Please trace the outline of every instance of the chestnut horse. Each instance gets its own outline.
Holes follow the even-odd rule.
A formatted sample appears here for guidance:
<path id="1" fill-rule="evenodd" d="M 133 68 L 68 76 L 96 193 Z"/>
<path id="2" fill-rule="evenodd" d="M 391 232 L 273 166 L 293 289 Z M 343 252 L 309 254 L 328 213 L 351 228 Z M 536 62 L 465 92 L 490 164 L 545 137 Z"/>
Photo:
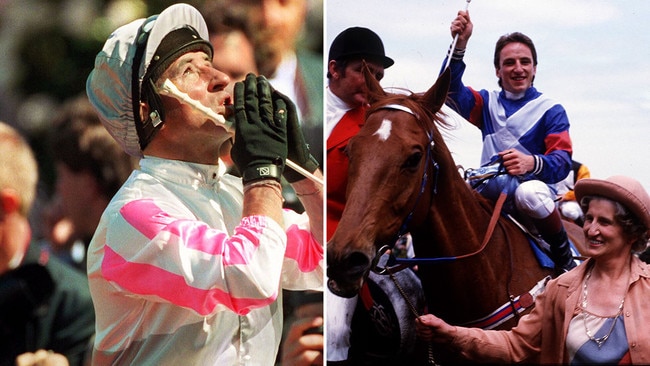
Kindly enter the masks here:
<path id="1" fill-rule="evenodd" d="M 487 200 L 469 186 L 461 176 L 439 130 L 446 125 L 440 110 L 446 99 L 450 78 L 447 70 L 425 94 L 394 94 L 385 92 L 374 78 L 365 74 L 371 102 L 364 126 L 348 145 L 349 171 L 346 205 L 336 231 L 327 245 L 328 286 L 333 293 L 347 298 L 357 294 L 372 265 L 379 248 L 394 243 L 404 232 L 412 235 L 418 270 L 429 311 L 452 324 L 508 329 L 516 324 L 519 314 L 529 310 L 536 296 L 552 273 L 551 269 L 540 266 L 527 236 L 516 224 L 495 210 L 495 203 Z"/>

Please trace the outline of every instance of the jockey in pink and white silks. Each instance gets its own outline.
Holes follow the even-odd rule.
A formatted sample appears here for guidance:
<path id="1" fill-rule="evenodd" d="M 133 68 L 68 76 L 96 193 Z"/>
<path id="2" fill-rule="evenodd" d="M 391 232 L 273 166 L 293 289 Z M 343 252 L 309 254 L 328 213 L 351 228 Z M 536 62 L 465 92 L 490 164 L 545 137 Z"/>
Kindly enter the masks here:
<path id="1" fill-rule="evenodd" d="M 205 21 L 198 9 L 183 3 L 171 5 L 159 14 L 134 20 L 113 31 L 96 57 L 86 85 L 86 93 L 106 129 L 128 154 L 140 159 L 139 164 L 105 209 L 88 249 L 89 286 L 96 313 L 96 333 L 93 348 L 92 365 L 274 365 L 283 333 L 283 290 L 322 290 L 324 271 L 323 223 L 324 201 L 320 184 L 283 169 L 288 157 L 303 170 L 321 175 L 317 165 L 304 163 L 313 161 L 302 135 L 294 103 L 274 90 L 266 78 L 249 73 L 244 81 L 235 82 L 212 65 L 213 49 Z M 304 207 L 304 214 L 283 209 L 281 178 L 291 183 Z M 225 145 L 241 176 L 230 175 L 221 159 Z M 180 100 L 161 91 L 166 82 L 173 84 L 184 97 Z M 227 117 L 232 107 L 233 119 L 228 124 L 211 115 Z"/>
<path id="2" fill-rule="evenodd" d="M 90 246 L 88 268 L 90 287 L 97 311 L 104 315 L 97 318 L 95 360 L 99 364 L 129 360 L 130 364 L 195 365 L 273 364 L 282 335 L 282 312 L 281 289 L 299 290 L 323 287 L 323 248 L 310 233 L 307 215 L 284 210 L 284 228 L 265 216 L 246 217 L 240 221 L 243 198 L 241 179 L 221 172 L 217 166 L 146 157 L 140 161 L 141 169 L 134 172 L 108 206 Z"/>
<path id="3" fill-rule="evenodd" d="M 501 164 L 502 172 L 506 173 L 504 166 L 513 155 L 522 161 L 529 159 L 528 168 L 515 174 L 508 169 L 507 174 L 503 174 L 484 182 L 476 190 L 494 201 L 505 188 L 509 196 L 504 209 L 519 212 L 530 218 L 542 237 L 551 246 L 551 256 L 560 272 L 574 267 L 567 235 L 562 225 L 555 201 L 556 196 L 552 185 L 563 180 L 571 169 L 572 144 L 569 134 L 569 122 L 564 107 L 548 98 L 532 86 L 537 63 L 535 47 L 528 37 L 520 33 L 514 33 L 502 37 L 497 44 L 495 55 L 495 65 L 502 89 L 498 91 L 475 90 L 463 84 L 462 77 L 466 66 L 463 60 L 465 49 L 456 48 L 451 55 L 450 67 L 452 78 L 449 95 L 451 101 L 447 104 L 462 116 L 481 130 L 483 139 L 482 167 Z M 510 52 L 500 58 L 503 48 Z M 526 79 L 530 85 L 525 86 Z M 457 19 L 463 18 L 461 13 Z"/>

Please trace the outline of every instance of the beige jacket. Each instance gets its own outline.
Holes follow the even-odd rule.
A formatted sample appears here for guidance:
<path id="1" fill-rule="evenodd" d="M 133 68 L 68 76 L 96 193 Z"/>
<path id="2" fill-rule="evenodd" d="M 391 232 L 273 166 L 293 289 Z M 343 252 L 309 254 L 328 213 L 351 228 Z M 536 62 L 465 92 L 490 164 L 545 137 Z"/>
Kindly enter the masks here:
<path id="1" fill-rule="evenodd" d="M 484 362 L 519 362 L 552 364 L 567 363 L 565 345 L 568 326 L 578 307 L 581 294 L 581 285 L 587 269 L 593 264 L 591 259 L 575 269 L 549 282 L 545 291 L 536 299 L 534 311 L 520 319 L 518 326 L 509 331 L 483 331 L 479 329 L 458 327 L 457 333 L 449 346 L 470 360 Z M 625 319 L 625 328 L 633 364 L 650 364 L 650 266 L 634 256 L 629 291 L 626 297 L 623 312 Z"/>

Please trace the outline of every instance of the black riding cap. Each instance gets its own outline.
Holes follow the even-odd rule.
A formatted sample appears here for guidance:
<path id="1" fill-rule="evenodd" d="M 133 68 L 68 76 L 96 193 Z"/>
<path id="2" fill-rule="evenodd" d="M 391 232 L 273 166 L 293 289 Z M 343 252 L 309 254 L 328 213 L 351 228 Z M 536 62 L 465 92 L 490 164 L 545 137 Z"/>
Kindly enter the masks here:
<path id="1" fill-rule="evenodd" d="M 380 38 L 376 33 L 369 29 L 361 27 L 352 27 L 343 31 L 335 38 L 330 47 L 329 56 L 329 60 L 341 60 L 355 58 L 361 58 L 378 62 L 387 68 L 394 64 L 394 60 L 386 56 L 383 44 Z"/>

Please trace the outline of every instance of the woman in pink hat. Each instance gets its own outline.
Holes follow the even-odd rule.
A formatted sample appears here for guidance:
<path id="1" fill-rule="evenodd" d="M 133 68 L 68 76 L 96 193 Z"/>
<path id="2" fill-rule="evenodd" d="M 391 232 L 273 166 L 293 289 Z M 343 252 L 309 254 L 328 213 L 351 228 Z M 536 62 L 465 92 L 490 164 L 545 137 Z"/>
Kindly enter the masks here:
<path id="1" fill-rule="evenodd" d="M 487 331 L 453 326 L 430 314 L 420 317 L 417 322 L 419 334 L 422 338 L 446 345 L 463 359 L 498 362 L 573 363 L 650 364 L 650 333 L 647 329 L 650 310 L 650 266 L 639 259 L 637 254 L 646 249 L 650 232 L 650 196 L 639 182 L 629 177 L 614 176 L 607 179 L 583 179 L 576 184 L 575 193 L 585 215 L 584 232 L 587 247 L 584 255 L 590 258 L 578 267 L 549 282 L 544 293 L 537 298 L 534 310 L 520 320 L 518 326 L 509 331 Z"/>

